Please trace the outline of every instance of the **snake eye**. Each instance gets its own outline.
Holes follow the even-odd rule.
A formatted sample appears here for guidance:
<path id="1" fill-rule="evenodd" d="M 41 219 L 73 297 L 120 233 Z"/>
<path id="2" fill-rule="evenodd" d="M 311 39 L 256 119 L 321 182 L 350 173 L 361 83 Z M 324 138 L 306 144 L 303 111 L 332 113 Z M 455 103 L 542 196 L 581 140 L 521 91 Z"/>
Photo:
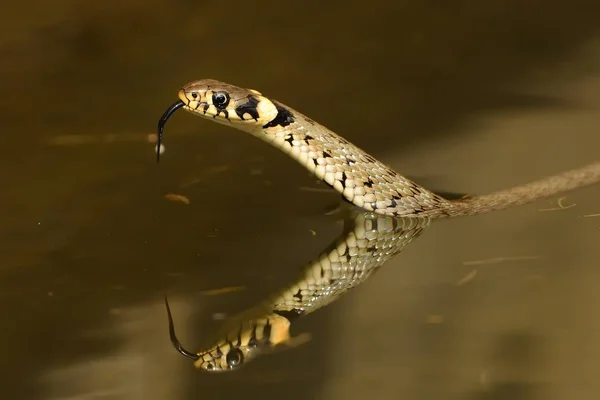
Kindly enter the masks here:
<path id="1" fill-rule="evenodd" d="M 191 95 L 193 99 L 196 99 L 198 96 L 198 94 L 194 92 L 192 92 Z"/>
<path id="2" fill-rule="evenodd" d="M 229 103 L 230 99 L 229 94 L 226 92 L 217 92 L 213 94 L 212 98 L 212 102 L 214 106 L 220 109 L 222 109 L 226 108 Z"/>
<path id="3" fill-rule="evenodd" d="M 232 349 L 227 353 L 226 357 L 226 361 L 229 367 L 232 368 L 239 366 L 243 361 L 243 353 L 238 349 Z"/>

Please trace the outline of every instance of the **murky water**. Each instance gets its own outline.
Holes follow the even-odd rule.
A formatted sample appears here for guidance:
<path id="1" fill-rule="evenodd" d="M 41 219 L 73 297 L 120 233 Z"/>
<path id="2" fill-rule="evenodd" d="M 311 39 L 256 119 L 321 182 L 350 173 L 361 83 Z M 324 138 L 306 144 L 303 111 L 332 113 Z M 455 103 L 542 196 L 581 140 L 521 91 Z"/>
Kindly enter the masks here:
<path id="1" fill-rule="evenodd" d="M 556 198 L 496 214 L 437 223 L 363 285 L 334 304 L 296 322 L 295 332 L 310 332 L 313 340 L 297 348 L 263 357 L 235 373 L 218 375 L 201 373 L 170 347 L 163 301 L 168 293 L 182 342 L 194 350 L 211 337 L 226 317 L 244 309 L 292 281 L 303 267 L 342 232 L 338 216 L 325 215 L 339 200 L 282 153 L 254 138 L 183 113 L 169 121 L 164 159 L 157 166 L 147 137 L 181 85 L 190 80 L 209 77 L 257 89 L 309 115 L 425 185 L 439 190 L 480 193 L 527 181 L 597 160 L 600 141 L 600 6 L 582 1 L 417 2 L 243 3 L 209 3 L 130 0 L 119 5 L 74 1 L 13 3 L 3 11 L 0 35 L 0 100 L 3 125 L 0 212 L 0 301 L 3 395 L 10 399 L 120 399 L 263 398 L 265 393 L 284 398 L 535 399 L 593 399 L 599 394 L 600 319 L 598 312 L 600 267 L 600 187 L 592 187 L 569 193 L 558 211 Z M 190 204 L 165 199 L 165 194 L 185 195 Z"/>

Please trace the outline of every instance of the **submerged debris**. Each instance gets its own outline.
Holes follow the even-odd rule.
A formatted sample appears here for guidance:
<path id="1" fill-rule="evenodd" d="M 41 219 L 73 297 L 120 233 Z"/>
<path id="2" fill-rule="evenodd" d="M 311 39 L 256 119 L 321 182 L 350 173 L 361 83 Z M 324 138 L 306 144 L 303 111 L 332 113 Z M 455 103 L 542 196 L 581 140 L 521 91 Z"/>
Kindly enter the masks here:
<path id="1" fill-rule="evenodd" d="M 222 165 L 212 166 L 202 171 L 202 175 L 191 178 L 189 178 L 179 185 L 182 188 L 186 188 L 194 185 L 201 182 L 210 176 L 227 171 L 232 170 L 233 166 L 229 164 L 224 164 Z"/>
<path id="2" fill-rule="evenodd" d="M 471 271 L 458 281 L 456 282 L 456 286 L 462 286 L 474 279 L 477 273 L 477 271 L 478 270 L 474 269 Z"/>
<path id="3" fill-rule="evenodd" d="M 218 321 L 225 320 L 227 317 L 228 316 L 224 313 L 213 313 L 212 315 L 212 319 L 216 321 Z"/>
<path id="4" fill-rule="evenodd" d="M 226 294 L 245 290 L 247 288 L 244 286 L 232 286 L 234 287 L 229 287 L 213 289 L 206 290 L 199 292 L 203 295 L 208 296 L 214 296 Z"/>
<path id="5" fill-rule="evenodd" d="M 190 204 L 190 202 L 189 198 L 183 195 L 177 194 L 167 194 L 163 196 L 165 197 L 165 199 L 176 202 L 180 202 L 184 204 Z"/>
<path id="6" fill-rule="evenodd" d="M 540 209 L 537 211 L 555 211 L 562 210 L 574 207 L 576 205 L 575 203 L 565 206 L 563 203 L 563 202 L 566 198 L 567 197 L 563 197 L 558 199 L 558 207 L 551 208 L 545 209 Z"/>
<path id="7" fill-rule="evenodd" d="M 515 256 L 513 257 L 499 257 L 481 260 L 465 261 L 461 264 L 466 265 L 477 265 L 492 264 L 496 264 L 504 262 L 517 261 L 532 260 L 536 260 L 542 258 L 542 256 Z"/>

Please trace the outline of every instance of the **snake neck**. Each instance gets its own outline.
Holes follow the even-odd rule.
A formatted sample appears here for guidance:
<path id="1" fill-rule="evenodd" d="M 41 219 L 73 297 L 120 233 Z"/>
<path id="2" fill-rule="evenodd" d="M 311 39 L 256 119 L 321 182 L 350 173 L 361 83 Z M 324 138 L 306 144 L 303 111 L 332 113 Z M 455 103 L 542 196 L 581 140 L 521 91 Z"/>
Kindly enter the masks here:
<path id="1" fill-rule="evenodd" d="M 443 215 L 450 205 L 449 201 L 418 185 L 395 171 L 347 140 L 295 110 L 274 101 L 280 113 L 271 121 L 259 129 L 249 130 L 248 132 L 281 150 L 339 193 L 348 201 L 365 210 L 388 216 L 434 216 Z"/>

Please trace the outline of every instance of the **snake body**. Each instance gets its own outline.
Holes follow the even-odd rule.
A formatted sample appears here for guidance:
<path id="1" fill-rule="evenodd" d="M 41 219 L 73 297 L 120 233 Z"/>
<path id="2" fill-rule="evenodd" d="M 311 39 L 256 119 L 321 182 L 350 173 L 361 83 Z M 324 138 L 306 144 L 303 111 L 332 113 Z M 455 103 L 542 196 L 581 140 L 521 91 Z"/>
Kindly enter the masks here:
<path id="1" fill-rule="evenodd" d="M 306 268 L 302 276 L 293 284 L 242 316 L 242 321 L 223 333 L 222 337 L 212 346 L 197 353 L 186 351 L 176 338 L 170 310 L 167 303 L 171 340 L 180 353 L 195 360 L 196 367 L 210 371 L 225 371 L 234 369 L 269 349 L 291 341 L 289 330 L 291 321 L 296 317 L 310 313 L 326 305 L 363 281 L 427 227 L 431 218 L 444 218 L 479 214 L 527 203 L 600 181 L 600 161 L 523 185 L 485 195 L 450 200 L 432 192 L 396 172 L 347 140 L 295 110 L 254 90 L 241 88 L 214 80 L 207 79 L 188 83 L 179 92 L 179 100 L 164 113 L 158 124 L 159 138 L 157 157 L 160 153 L 163 128 L 168 119 L 179 107 L 213 121 L 250 133 L 280 149 L 338 192 L 348 201 L 367 211 L 355 219 L 348 235 Z"/>
<path id="2" fill-rule="evenodd" d="M 159 142 L 162 137 L 163 124 L 175 110 L 181 107 L 195 114 L 249 133 L 280 149 L 342 195 L 346 200 L 363 209 L 383 215 L 399 217 L 419 217 L 444 218 L 479 214 L 527 203 L 600 181 L 600 162 L 595 162 L 586 166 L 523 185 L 486 195 L 449 200 L 435 194 L 398 173 L 352 143 L 297 111 L 252 89 L 245 89 L 211 79 L 205 79 L 186 84 L 179 92 L 179 100 L 164 114 L 159 123 Z"/>
<path id="3" fill-rule="evenodd" d="M 276 347 L 293 345 L 297 338 L 290 337 L 290 324 L 297 318 L 315 311 L 336 300 L 349 290 L 363 282 L 414 239 L 421 235 L 430 223 L 430 218 L 395 218 L 379 215 L 371 212 L 357 214 L 351 221 L 349 228 L 326 250 L 306 267 L 295 282 L 267 299 L 257 306 L 243 313 L 223 329 L 217 341 L 207 348 L 196 353 L 187 352 L 179 343 L 175 335 L 171 314 L 169 309 L 169 318 L 171 338 L 176 348 L 183 354 L 195 360 L 195 367 L 211 372 L 230 371 Z"/>

